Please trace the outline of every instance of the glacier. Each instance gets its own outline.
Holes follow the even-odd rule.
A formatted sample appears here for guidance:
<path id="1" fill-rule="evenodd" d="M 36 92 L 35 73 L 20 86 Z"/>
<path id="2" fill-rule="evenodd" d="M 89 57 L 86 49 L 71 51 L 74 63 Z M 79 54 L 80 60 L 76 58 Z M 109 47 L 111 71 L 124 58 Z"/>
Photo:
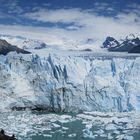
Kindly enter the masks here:
<path id="1" fill-rule="evenodd" d="M 140 56 L 132 54 L 123 54 L 123 55 L 115 53 L 105 54 L 95 54 L 91 52 L 73 51 L 53 51 L 47 50 L 43 50 L 44 54 L 40 51 L 41 55 L 39 53 L 25 54 L 10 53 L 6 56 L 0 55 L 0 94 L 1 98 L 0 105 L 0 111 L 15 109 L 23 109 L 27 108 L 32 109 L 44 109 L 49 111 L 58 112 L 71 112 L 90 111 L 113 112 L 140 111 Z"/>

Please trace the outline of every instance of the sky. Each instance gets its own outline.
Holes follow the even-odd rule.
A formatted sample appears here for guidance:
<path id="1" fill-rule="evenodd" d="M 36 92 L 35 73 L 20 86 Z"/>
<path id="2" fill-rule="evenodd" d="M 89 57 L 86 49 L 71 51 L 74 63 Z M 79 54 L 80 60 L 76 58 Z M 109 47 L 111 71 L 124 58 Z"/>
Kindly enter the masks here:
<path id="1" fill-rule="evenodd" d="M 62 44 L 65 42 L 75 43 L 82 42 L 86 43 L 87 41 L 91 40 L 96 43 L 96 42 L 105 40 L 106 36 L 112 36 L 118 39 L 123 38 L 128 35 L 132 33 L 140 37 L 140 0 L 0 0 L 0 34 L 5 34 L 9 35 L 20 36 L 36 39 L 43 40 L 47 42 L 52 42 L 55 44 Z"/>

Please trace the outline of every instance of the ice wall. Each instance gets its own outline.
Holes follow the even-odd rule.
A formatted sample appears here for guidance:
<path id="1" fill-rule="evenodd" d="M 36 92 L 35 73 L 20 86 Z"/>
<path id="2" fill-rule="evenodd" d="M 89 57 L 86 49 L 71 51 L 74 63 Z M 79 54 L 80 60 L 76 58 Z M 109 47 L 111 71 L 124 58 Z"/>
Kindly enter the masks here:
<path id="1" fill-rule="evenodd" d="M 128 58 L 117 58 L 109 57 L 111 58 L 95 57 L 85 57 L 73 55 L 49 54 L 44 57 L 40 57 L 37 55 L 24 55 L 12 53 L 5 56 L 0 56 L 0 94 L 1 98 L 0 105 L 0 109 L 2 110 L 14 108 L 18 109 L 27 108 L 42 109 L 46 109 L 50 111 L 62 111 L 66 112 L 71 111 L 118 111 L 120 112 L 125 111 L 140 110 L 140 57 Z"/>

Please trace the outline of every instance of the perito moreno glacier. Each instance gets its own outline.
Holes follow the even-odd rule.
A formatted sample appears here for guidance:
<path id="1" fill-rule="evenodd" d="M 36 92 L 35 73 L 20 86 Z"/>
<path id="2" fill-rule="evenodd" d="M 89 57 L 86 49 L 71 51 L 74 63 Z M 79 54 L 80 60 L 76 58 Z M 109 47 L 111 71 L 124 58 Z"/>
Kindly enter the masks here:
<path id="1" fill-rule="evenodd" d="M 1 97 L 0 106 L 1 106 L 0 110 L 15 109 L 44 109 L 49 111 L 60 112 L 99 111 L 107 112 L 108 111 L 115 112 L 136 111 L 140 110 L 140 91 L 139 93 L 140 85 L 140 59 L 139 55 L 125 54 L 117 56 L 117 53 L 108 55 L 108 53 L 104 53 L 99 55 L 95 53 L 89 52 L 76 51 L 58 51 L 54 52 L 48 51 L 45 55 L 29 54 L 22 54 L 10 53 L 6 56 L 0 55 L 0 91 Z"/>

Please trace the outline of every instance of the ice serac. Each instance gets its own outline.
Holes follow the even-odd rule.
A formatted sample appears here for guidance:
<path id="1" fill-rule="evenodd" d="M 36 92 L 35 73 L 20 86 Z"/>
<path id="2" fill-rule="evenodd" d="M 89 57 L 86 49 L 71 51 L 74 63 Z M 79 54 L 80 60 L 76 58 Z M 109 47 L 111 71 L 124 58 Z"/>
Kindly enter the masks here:
<path id="1" fill-rule="evenodd" d="M 51 53 L 43 57 L 36 55 L 29 54 L 27 55 L 18 54 L 14 53 L 11 53 L 6 56 L 0 56 L 0 97 L 1 95 L 0 108 L 2 110 L 8 109 L 33 108 L 31 109 L 39 108 L 46 109 L 50 111 L 63 111 L 67 112 L 72 111 L 117 111 L 121 112 L 125 111 L 140 110 L 140 57 L 124 57 L 120 58 L 116 57 L 95 57 L 91 55 L 80 54 L 80 55 L 69 53 L 66 56 L 66 53 L 61 54 L 59 53 Z"/>

